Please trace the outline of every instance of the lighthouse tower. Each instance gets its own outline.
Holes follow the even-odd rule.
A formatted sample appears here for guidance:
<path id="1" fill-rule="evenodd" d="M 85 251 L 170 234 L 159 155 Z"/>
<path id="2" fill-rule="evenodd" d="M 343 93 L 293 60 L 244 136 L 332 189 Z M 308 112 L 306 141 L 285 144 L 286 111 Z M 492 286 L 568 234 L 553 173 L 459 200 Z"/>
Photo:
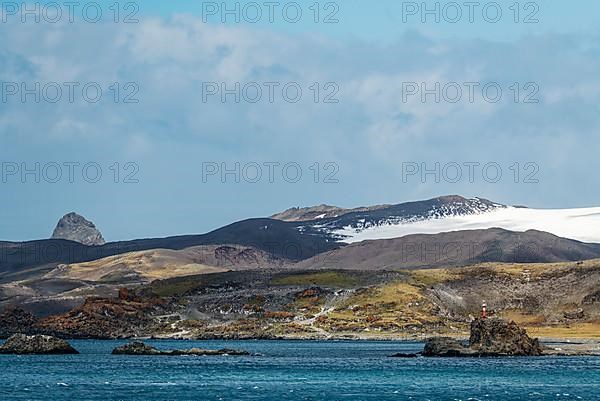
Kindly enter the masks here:
<path id="1" fill-rule="evenodd" d="M 482 319 L 486 319 L 487 317 L 487 305 L 485 301 L 484 300 L 482 304 L 481 317 Z"/>

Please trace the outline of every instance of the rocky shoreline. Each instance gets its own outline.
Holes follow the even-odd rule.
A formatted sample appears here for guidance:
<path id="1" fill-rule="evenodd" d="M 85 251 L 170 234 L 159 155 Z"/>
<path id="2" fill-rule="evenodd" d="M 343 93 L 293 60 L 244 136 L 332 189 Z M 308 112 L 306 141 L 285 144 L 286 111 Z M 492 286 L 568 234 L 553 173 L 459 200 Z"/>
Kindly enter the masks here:
<path id="1" fill-rule="evenodd" d="M 391 272 L 305 271 L 301 272 L 254 270 L 160 279 L 141 286 L 124 286 L 112 281 L 35 300 L 14 297 L 13 287 L 4 289 L 11 298 L 10 304 L 0 304 L 0 339 L 16 333 L 53 335 L 62 338 L 85 339 L 141 339 L 244 340 L 345 340 L 422 341 L 435 336 L 465 340 L 469 335 L 469 323 L 480 313 L 481 299 L 488 299 L 491 315 L 513 320 L 538 337 L 563 338 L 598 338 L 600 331 L 600 301 L 591 285 L 600 273 L 600 265 L 596 262 L 535 266 L 482 266 L 447 269 Z M 62 289 L 71 288 L 72 284 L 51 276 L 46 284 Z M 555 297 L 548 292 L 554 288 L 561 289 Z M 567 293 L 573 302 L 565 303 Z"/>
<path id="2" fill-rule="evenodd" d="M 393 341 L 426 342 L 433 337 L 446 337 L 446 349 L 450 345 L 462 352 L 470 352 L 460 347 L 469 340 L 462 330 L 455 333 L 420 332 L 416 333 L 344 332 L 306 331 L 299 326 L 297 331 L 277 333 L 266 331 L 260 325 L 231 326 L 228 331 L 212 330 L 205 326 L 197 327 L 179 326 L 181 322 L 157 324 L 150 314 L 160 314 L 172 307 L 165 299 L 139 298 L 124 293 L 119 299 L 90 298 L 81 306 L 64 315 L 38 319 L 30 313 L 18 308 L 9 308 L 0 314 L 0 338 L 7 338 L 17 333 L 31 335 L 49 335 L 64 339 L 110 340 L 119 339 L 142 340 L 154 339 L 159 340 L 263 340 L 332 341 Z M 600 355 L 600 340 L 594 339 L 543 338 L 544 355 L 562 355 L 567 356 Z"/>
<path id="3" fill-rule="evenodd" d="M 590 340 L 578 342 L 562 341 L 551 341 L 543 345 L 537 338 L 533 339 L 521 328 L 514 323 L 497 318 L 491 319 L 475 319 L 471 324 L 471 332 L 468 340 L 448 337 L 434 337 L 426 339 L 423 351 L 416 353 L 397 353 L 390 356 L 399 358 L 432 357 L 491 357 L 524 356 L 536 357 L 543 356 L 600 356 L 600 341 Z M 75 354 L 79 353 L 66 340 L 46 335 L 30 335 L 19 333 L 13 335 L 0 346 L 0 354 Z M 144 337 L 115 348 L 112 353 L 116 355 L 207 356 L 228 355 L 236 356 L 251 355 L 246 351 L 227 349 L 214 350 L 197 348 L 166 350 L 160 350 L 142 342 L 141 339 L 161 339 L 154 337 Z M 342 338 L 308 338 L 295 336 L 284 338 L 245 338 L 241 340 L 280 340 L 317 341 L 330 340 L 381 341 L 375 338 L 364 339 L 348 337 Z M 390 341 L 416 341 L 404 339 L 385 338 Z M 188 338 L 180 341 L 206 340 Z M 98 340 L 107 340 L 104 336 Z"/>
<path id="4" fill-rule="evenodd" d="M 471 299 L 480 299 L 482 295 L 465 297 L 473 292 L 473 283 L 479 283 L 479 290 L 487 292 L 502 285 L 517 286 L 521 269 L 504 267 L 496 269 L 482 267 L 470 269 L 408 272 L 342 272 L 338 271 L 314 272 L 231 272 L 154 281 L 143 287 L 108 286 L 102 296 L 90 296 L 75 290 L 69 300 L 70 309 L 54 311 L 24 302 L 14 302 L 0 308 L 0 338 L 7 338 L 13 334 L 48 335 L 68 339 L 158 339 L 217 340 L 409 341 L 425 342 L 432 337 L 450 338 L 441 346 L 456 349 L 460 353 L 469 352 L 469 325 L 481 308 Z M 539 337 L 551 337 L 546 353 L 575 355 L 600 353 L 599 340 L 568 342 L 566 336 L 596 338 L 600 322 L 597 318 L 597 297 L 590 297 L 586 288 L 581 302 L 563 307 L 541 302 L 550 298 L 539 292 L 536 296 L 511 293 L 501 300 L 496 299 L 490 314 L 518 322 Z M 574 287 L 573 272 L 595 274 L 596 264 L 580 267 L 562 266 L 540 270 L 540 282 L 556 281 L 556 277 L 566 277 L 563 286 Z M 487 350 L 474 350 L 473 354 L 482 354 Z M 573 309 L 578 313 L 562 313 Z"/>

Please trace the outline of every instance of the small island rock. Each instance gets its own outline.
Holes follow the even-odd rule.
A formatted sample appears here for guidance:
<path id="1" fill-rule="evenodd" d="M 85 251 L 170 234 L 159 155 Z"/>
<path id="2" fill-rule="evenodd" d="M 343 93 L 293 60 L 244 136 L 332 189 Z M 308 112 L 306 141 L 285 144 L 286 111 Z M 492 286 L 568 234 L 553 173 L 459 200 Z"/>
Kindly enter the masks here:
<path id="1" fill-rule="evenodd" d="M 397 354 L 390 355 L 390 357 L 399 358 L 416 358 L 420 355 L 417 353 L 395 353 Z"/>
<path id="2" fill-rule="evenodd" d="M 476 319 L 471 323 L 469 344 L 466 345 L 457 340 L 450 338 L 438 337 L 430 339 L 426 342 L 422 356 L 453 357 L 494 356 L 540 356 L 543 352 L 543 348 L 537 339 L 533 339 L 528 336 L 525 330 L 520 328 L 515 322 L 510 322 L 497 318 L 491 319 Z"/>
<path id="3" fill-rule="evenodd" d="M 145 344 L 142 342 L 136 341 L 114 348 L 111 354 L 120 355 L 158 355 L 162 352 L 151 346 Z"/>
<path id="4" fill-rule="evenodd" d="M 0 354 L 17 354 L 21 355 L 30 354 L 78 354 L 79 352 L 72 347 L 69 343 L 61 339 L 55 337 L 44 335 L 33 335 L 15 334 L 6 340 L 6 341 L 0 348 Z"/>
<path id="5" fill-rule="evenodd" d="M 195 348 L 180 350 L 175 350 L 161 351 L 154 347 L 145 344 L 139 341 L 137 341 L 121 346 L 114 348 L 111 354 L 120 355 L 168 355 L 172 356 L 187 355 L 205 356 L 224 355 L 231 355 L 236 356 L 251 355 L 247 351 L 243 351 L 227 349 L 211 350 Z"/>

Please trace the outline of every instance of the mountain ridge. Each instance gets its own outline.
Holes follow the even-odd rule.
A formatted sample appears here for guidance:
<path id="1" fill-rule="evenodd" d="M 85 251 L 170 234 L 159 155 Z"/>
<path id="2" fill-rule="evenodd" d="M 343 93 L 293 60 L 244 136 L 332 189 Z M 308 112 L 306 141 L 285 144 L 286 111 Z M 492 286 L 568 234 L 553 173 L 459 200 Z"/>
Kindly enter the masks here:
<path id="1" fill-rule="evenodd" d="M 87 246 L 74 241 L 53 239 L 22 242 L 0 242 L 0 282 L 8 282 L 49 271 L 61 264 L 84 263 L 116 255 L 155 249 L 180 250 L 196 246 L 219 245 L 236 245 L 250 247 L 293 262 L 300 262 L 363 240 L 398 238 L 413 234 L 431 234 L 455 231 L 479 230 L 494 227 L 506 228 L 495 224 L 482 227 L 476 224 L 450 225 L 456 222 L 484 220 L 505 213 L 510 218 L 514 212 L 536 214 L 537 210 L 516 208 L 493 202 L 483 198 L 466 198 L 456 195 L 448 195 L 427 200 L 352 209 L 342 209 L 348 212 L 336 217 L 324 217 L 308 221 L 284 221 L 266 218 L 257 218 L 238 221 L 204 234 L 138 239 Z M 577 234 L 581 227 L 594 231 L 594 225 L 588 224 L 588 219 L 593 222 L 600 214 L 600 209 L 597 214 L 592 213 L 577 217 L 565 232 Z M 525 224 L 509 231 L 521 232 L 533 228 L 570 239 L 580 239 L 570 235 L 562 235 Z M 324 209 L 335 210 L 324 204 L 319 210 L 311 210 L 312 215 Z M 293 219 L 299 219 L 303 216 L 289 216 Z M 306 213 L 300 209 L 287 209 Z M 428 229 L 421 232 L 422 226 Z"/>
<path id="2" fill-rule="evenodd" d="M 536 230 L 530 230 L 523 232 L 515 232 L 499 228 L 492 228 L 483 230 L 474 230 L 454 231 L 435 234 L 415 234 L 392 239 L 367 240 L 320 254 L 314 257 L 297 263 L 297 269 L 343 269 L 366 270 L 386 270 L 464 266 L 489 262 L 512 263 L 545 263 L 575 261 L 593 259 L 600 257 L 600 244 L 582 242 L 556 236 L 552 234 Z"/>
<path id="3" fill-rule="evenodd" d="M 322 220 L 340 218 L 346 215 L 355 213 L 362 214 L 370 212 L 378 211 L 383 214 L 393 214 L 398 212 L 403 209 L 409 209 L 423 205 L 427 208 L 435 206 L 442 207 L 450 205 L 466 205 L 462 212 L 469 212 L 469 203 L 472 211 L 476 211 L 476 204 L 482 204 L 490 207 L 494 205 L 501 207 L 507 206 L 492 202 L 484 198 L 477 197 L 473 198 L 468 198 L 458 195 L 444 195 L 429 199 L 404 202 L 393 204 L 385 204 L 369 206 L 362 206 L 354 208 L 345 208 L 324 204 L 316 206 L 300 207 L 294 207 L 270 216 L 270 218 L 279 220 L 296 222 L 303 221 Z"/>

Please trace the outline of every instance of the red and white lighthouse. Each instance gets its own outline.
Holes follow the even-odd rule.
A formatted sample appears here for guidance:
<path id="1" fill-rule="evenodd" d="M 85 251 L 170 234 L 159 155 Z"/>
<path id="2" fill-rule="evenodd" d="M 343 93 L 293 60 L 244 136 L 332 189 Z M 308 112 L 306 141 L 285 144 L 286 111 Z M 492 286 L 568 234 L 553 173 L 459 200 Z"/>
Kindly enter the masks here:
<path id="1" fill-rule="evenodd" d="M 481 317 L 482 319 L 486 319 L 487 317 L 487 305 L 485 301 L 482 304 Z"/>

